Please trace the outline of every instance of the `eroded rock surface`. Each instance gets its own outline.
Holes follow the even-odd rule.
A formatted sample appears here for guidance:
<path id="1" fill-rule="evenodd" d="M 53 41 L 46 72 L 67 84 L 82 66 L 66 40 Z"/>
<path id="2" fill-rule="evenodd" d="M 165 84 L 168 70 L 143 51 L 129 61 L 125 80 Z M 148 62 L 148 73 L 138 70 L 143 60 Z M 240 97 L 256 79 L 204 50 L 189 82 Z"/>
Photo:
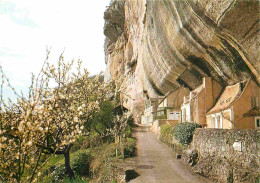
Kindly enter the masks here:
<path id="1" fill-rule="evenodd" d="M 105 18 L 106 22 L 104 30 L 106 37 L 105 49 L 108 75 L 114 78 L 121 76 L 127 77 L 128 87 L 126 92 L 131 96 L 126 103 L 130 109 L 135 110 L 137 114 L 144 107 L 140 105 L 143 99 L 143 91 L 148 91 L 148 95 L 151 97 L 162 95 L 183 85 L 192 89 L 200 85 L 204 76 L 210 76 L 224 86 L 233 84 L 251 77 L 260 84 L 260 72 L 259 27 L 260 23 L 259 18 L 259 1 L 255 0 L 146 0 L 114 0 L 105 13 Z"/>

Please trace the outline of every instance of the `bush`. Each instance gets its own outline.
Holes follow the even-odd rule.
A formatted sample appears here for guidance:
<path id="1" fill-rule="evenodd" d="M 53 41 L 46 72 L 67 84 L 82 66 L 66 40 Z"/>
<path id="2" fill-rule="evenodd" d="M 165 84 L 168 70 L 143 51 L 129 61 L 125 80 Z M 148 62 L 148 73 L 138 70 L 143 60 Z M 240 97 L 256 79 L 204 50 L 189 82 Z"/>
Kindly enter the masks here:
<path id="1" fill-rule="evenodd" d="M 135 151 L 136 140 L 132 138 L 127 138 L 125 143 L 124 144 L 124 156 L 127 157 L 132 157 L 134 155 Z"/>
<path id="2" fill-rule="evenodd" d="M 50 163 L 43 171 L 43 177 L 40 177 L 40 182 L 45 183 L 63 182 L 61 181 L 66 178 L 65 168 L 64 161 L 64 157 L 62 156 L 58 156 L 50 159 L 49 163 Z M 71 154 L 71 165 L 72 169 L 78 177 L 88 177 L 89 175 L 90 161 L 92 156 L 91 155 L 91 149 L 87 149 L 83 150 L 79 150 Z"/>
<path id="3" fill-rule="evenodd" d="M 76 175 L 74 179 L 72 180 L 71 180 L 67 177 L 64 178 L 63 182 L 66 183 L 87 183 L 90 181 L 82 179 L 82 177 Z"/>
<path id="4" fill-rule="evenodd" d="M 173 134 L 175 139 L 180 143 L 184 145 L 185 144 L 190 144 L 192 140 L 193 136 L 193 134 L 196 128 L 201 128 L 201 125 L 194 123 L 188 122 L 184 122 L 186 123 L 180 123 L 176 125 L 173 129 Z"/>
<path id="5" fill-rule="evenodd" d="M 89 176 L 90 160 L 91 159 L 90 150 L 81 150 L 74 153 L 72 158 L 71 161 L 71 166 L 74 172 L 79 175 L 82 176 Z"/>
<path id="6" fill-rule="evenodd" d="M 127 125 L 125 131 L 125 136 L 127 137 L 131 137 L 132 131 L 132 127 L 129 125 Z"/>
<path id="7" fill-rule="evenodd" d="M 165 124 L 161 126 L 160 129 L 161 129 L 160 132 L 160 140 L 164 142 L 165 143 L 171 144 L 172 143 L 173 135 L 173 127 L 170 125 Z"/>

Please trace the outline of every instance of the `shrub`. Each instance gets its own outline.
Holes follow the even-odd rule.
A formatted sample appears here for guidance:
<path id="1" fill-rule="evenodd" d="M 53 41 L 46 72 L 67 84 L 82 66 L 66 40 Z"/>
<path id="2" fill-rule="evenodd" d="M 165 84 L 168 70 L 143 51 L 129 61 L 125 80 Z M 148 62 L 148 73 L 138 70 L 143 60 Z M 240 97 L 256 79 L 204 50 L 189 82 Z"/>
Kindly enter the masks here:
<path id="1" fill-rule="evenodd" d="M 87 183 L 90 181 L 82 179 L 82 177 L 76 175 L 74 179 L 72 179 L 72 180 L 67 177 L 64 178 L 63 182 L 66 183 Z"/>
<path id="2" fill-rule="evenodd" d="M 132 127 L 129 125 L 127 125 L 125 131 L 125 136 L 127 137 L 131 137 L 132 131 Z"/>
<path id="3" fill-rule="evenodd" d="M 176 125 L 173 129 L 173 134 L 175 139 L 180 143 L 184 145 L 185 144 L 190 144 L 192 140 L 193 136 L 193 134 L 196 128 L 201 128 L 201 125 L 194 123 L 188 122 L 184 122 L 186 123 L 180 123 Z"/>
<path id="4" fill-rule="evenodd" d="M 161 128 L 160 133 L 160 137 L 161 141 L 165 142 L 166 143 L 170 143 L 168 144 L 172 143 L 173 133 L 173 127 L 171 125 L 165 124 L 160 127 Z"/>
<path id="5" fill-rule="evenodd" d="M 127 138 L 125 143 L 124 144 L 124 156 L 126 157 L 130 157 L 134 155 L 135 150 L 136 140 L 132 138 Z"/>
<path id="6" fill-rule="evenodd" d="M 51 164 L 45 168 L 43 171 L 43 177 L 40 177 L 40 182 L 44 183 L 57 182 L 62 182 L 62 180 L 67 178 L 69 179 L 66 175 L 65 171 L 64 158 L 63 156 L 58 156 L 50 159 L 49 163 Z M 72 169 L 77 176 L 84 177 L 88 177 L 89 175 L 90 161 L 92 157 L 91 153 L 91 149 L 86 149 L 84 150 L 79 150 L 71 154 L 71 165 Z"/>
<path id="7" fill-rule="evenodd" d="M 71 163 L 72 168 L 75 173 L 81 176 L 89 176 L 90 158 L 91 160 L 90 150 L 81 150 L 74 153 L 72 158 Z"/>

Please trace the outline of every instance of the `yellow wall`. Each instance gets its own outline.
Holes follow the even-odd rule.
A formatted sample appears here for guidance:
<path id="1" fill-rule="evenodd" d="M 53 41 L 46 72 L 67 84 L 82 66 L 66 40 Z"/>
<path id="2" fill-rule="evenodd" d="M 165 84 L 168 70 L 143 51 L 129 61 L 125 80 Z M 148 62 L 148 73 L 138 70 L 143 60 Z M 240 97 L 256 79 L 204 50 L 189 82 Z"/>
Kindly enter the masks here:
<path id="1" fill-rule="evenodd" d="M 199 119 L 198 123 L 202 125 L 206 124 L 206 105 L 205 107 L 206 103 L 205 103 L 207 96 L 203 93 L 206 91 L 202 91 L 198 96 L 198 104 L 199 108 L 198 109 L 198 119 Z M 205 90 L 204 88 L 203 90 Z"/>
<path id="2" fill-rule="evenodd" d="M 176 109 L 180 109 L 183 102 L 184 96 L 185 96 L 189 95 L 189 91 L 190 92 L 188 88 L 179 88 L 179 89 L 174 92 L 173 92 L 167 96 L 167 106 L 170 107 L 174 107 Z"/>
<path id="3" fill-rule="evenodd" d="M 231 126 L 233 126 L 231 118 L 231 109 L 223 112 L 222 111 L 223 121 L 223 129 L 229 129 L 234 128 Z"/>
<path id="4" fill-rule="evenodd" d="M 156 134 L 159 134 L 159 127 L 165 124 L 171 125 L 172 126 L 176 126 L 174 125 L 178 124 L 178 120 L 172 120 L 158 119 L 160 120 L 155 120 L 150 128 L 150 132 L 151 131 Z"/>
<path id="5" fill-rule="evenodd" d="M 212 81 L 213 98 L 213 104 L 215 104 L 216 103 L 218 98 L 220 95 L 223 88 L 217 81 L 213 80 Z M 209 107 L 211 108 L 214 106 Z M 209 110 L 208 108 L 207 112 Z"/>
<path id="6" fill-rule="evenodd" d="M 259 88 L 254 81 L 250 80 L 241 96 L 240 97 L 233 105 L 234 113 L 234 118 L 235 128 L 240 129 L 254 129 L 255 127 L 255 118 L 253 117 L 243 117 L 244 114 L 248 112 L 251 108 L 251 96 L 255 96 L 256 98 L 258 95 L 258 101 L 260 97 Z"/>
<path id="7" fill-rule="evenodd" d="M 219 113 L 214 113 L 221 116 L 222 120 L 222 128 L 225 129 L 231 129 L 232 127 L 230 112 L 230 110 L 226 110 L 226 111 Z M 214 128 L 214 126 L 212 126 L 211 121 L 211 115 L 207 115 L 206 120 L 207 128 Z"/>
<path id="8" fill-rule="evenodd" d="M 207 123 L 206 115 L 207 111 L 213 107 L 222 90 L 223 87 L 216 81 L 211 79 L 210 77 L 206 77 L 205 79 L 204 77 L 204 82 L 205 88 L 199 93 L 194 102 L 194 105 L 192 111 L 192 117 L 193 121 L 202 125 L 202 126 L 206 126 L 211 125 Z"/>
<path id="9" fill-rule="evenodd" d="M 206 128 L 212 128 L 211 123 L 211 117 L 210 116 L 206 116 Z"/>

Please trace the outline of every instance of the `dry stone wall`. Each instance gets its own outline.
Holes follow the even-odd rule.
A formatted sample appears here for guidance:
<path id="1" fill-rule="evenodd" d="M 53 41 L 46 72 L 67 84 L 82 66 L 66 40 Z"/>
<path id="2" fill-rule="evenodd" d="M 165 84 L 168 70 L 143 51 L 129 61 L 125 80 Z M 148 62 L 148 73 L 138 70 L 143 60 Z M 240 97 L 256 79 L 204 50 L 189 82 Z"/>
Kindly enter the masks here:
<path id="1" fill-rule="evenodd" d="M 259 169 L 260 161 L 260 130 L 239 130 L 209 129 L 196 129 L 195 134 L 194 132 L 193 140 L 189 149 L 185 151 L 183 156 L 186 162 L 194 166 L 193 169 L 195 172 L 200 174 L 204 176 L 213 178 L 220 182 L 233 183 L 244 182 L 251 183 L 258 182 L 260 177 L 260 167 Z"/>

